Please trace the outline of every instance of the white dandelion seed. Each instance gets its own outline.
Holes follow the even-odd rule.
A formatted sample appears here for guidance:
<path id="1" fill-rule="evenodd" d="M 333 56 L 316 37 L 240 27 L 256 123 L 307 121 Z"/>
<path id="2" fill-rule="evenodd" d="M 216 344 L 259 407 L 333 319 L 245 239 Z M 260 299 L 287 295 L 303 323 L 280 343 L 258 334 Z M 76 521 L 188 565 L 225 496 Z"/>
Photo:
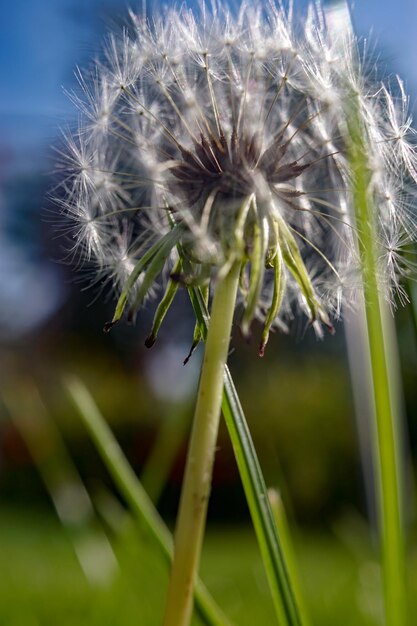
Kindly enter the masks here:
<path id="1" fill-rule="evenodd" d="M 225 275 L 234 263 L 241 263 L 240 299 L 243 309 L 241 328 L 246 335 L 255 316 L 265 323 L 260 352 L 264 350 L 270 327 L 281 327 L 301 310 L 320 333 L 321 323 L 331 329 L 331 317 L 337 317 L 346 294 L 350 296 L 358 284 L 359 264 L 352 224 L 351 174 L 347 154 L 347 101 L 356 98 L 366 136 L 371 172 L 370 194 L 374 197 L 380 245 L 379 272 L 388 297 L 401 288 L 399 275 L 407 270 L 400 251 L 415 235 L 414 204 L 417 156 L 403 83 L 398 79 L 395 98 L 387 85 L 373 83 L 359 58 L 353 34 L 331 35 L 320 6 L 311 7 L 303 24 L 272 0 L 266 7 L 243 1 L 236 14 L 225 8 L 202 6 L 197 15 L 187 8 L 167 9 L 150 24 L 132 15 L 133 28 L 111 38 L 103 61 L 97 62 L 90 75 L 78 75 L 84 96 L 73 96 L 84 118 L 75 138 L 68 137 L 68 172 L 64 209 L 74 221 L 74 246 L 95 257 L 99 267 L 113 273 L 111 285 L 123 291 L 123 280 L 142 281 L 152 264 L 152 278 L 172 266 L 178 245 L 184 258 L 181 278 L 188 284 L 209 282 Z M 130 307 L 137 308 L 144 299 L 132 297 Z M 126 254 L 120 256 L 121 240 Z"/>

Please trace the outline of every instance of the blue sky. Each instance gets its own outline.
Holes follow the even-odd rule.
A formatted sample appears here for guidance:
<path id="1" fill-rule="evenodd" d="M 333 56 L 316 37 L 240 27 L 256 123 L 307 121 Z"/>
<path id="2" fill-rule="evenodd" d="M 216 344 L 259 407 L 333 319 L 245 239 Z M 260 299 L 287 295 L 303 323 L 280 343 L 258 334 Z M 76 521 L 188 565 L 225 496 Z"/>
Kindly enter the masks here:
<path id="1" fill-rule="evenodd" d="M 417 93 L 417 39 L 416 35 L 417 19 L 417 0 L 356 0 L 353 7 L 353 12 L 355 27 L 362 36 L 371 32 L 371 39 L 380 45 L 389 61 L 391 71 L 399 72 L 409 85 L 413 92 Z"/>
<path id="2" fill-rule="evenodd" d="M 64 123 L 72 108 L 63 90 L 63 85 L 70 86 L 73 80 L 72 71 L 75 66 L 93 54 L 108 20 L 108 5 L 121 5 L 120 11 L 125 12 L 125 2 L 106 2 L 63 0 L 16 0 L 12 2 L 3 2 L 2 14 L 3 18 L 0 22 L 0 131 L 3 141 L 11 142 L 14 149 L 23 144 L 30 145 L 39 139 L 52 140 L 57 128 Z"/>
<path id="3" fill-rule="evenodd" d="M 40 128 L 32 130 L 36 133 L 42 132 L 42 118 L 46 118 L 46 125 L 61 122 L 72 108 L 63 93 L 62 86 L 72 83 L 71 71 L 74 66 L 94 54 L 99 49 L 101 36 L 111 21 L 111 15 L 125 16 L 128 3 L 124 0 L 89 0 L 85 2 L 78 0 L 2 0 L 2 18 L 0 25 L 0 115 L 7 120 L 27 117 L 39 119 Z M 372 39 L 378 42 L 390 64 L 390 68 L 401 73 L 414 91 L 417 86 L 417 38 L 415 34 L 417 23 L 417 3 L 413 0 L 356 0 L 354 7 L 354 20 L 358 33 L 363 34 L 373 31 Z"/>

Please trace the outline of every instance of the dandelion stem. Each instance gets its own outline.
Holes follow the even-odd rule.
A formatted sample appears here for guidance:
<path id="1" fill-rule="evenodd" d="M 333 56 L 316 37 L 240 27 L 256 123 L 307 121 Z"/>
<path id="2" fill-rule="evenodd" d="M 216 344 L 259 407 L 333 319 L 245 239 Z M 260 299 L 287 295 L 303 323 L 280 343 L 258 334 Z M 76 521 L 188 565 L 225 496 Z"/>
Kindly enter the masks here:
<path id="1" fill-rule="evenodd" d="M 192 613 L 193 590 L 199 563 L 204 532 L 218 429 L 223 390 L 224 368 L 227 358 L 240 269 L 239 263 L 235 263 L 228 274 L 217 284 L 214 296 L 195 413 L 189 448 L 174 540 L 174 556 L 165 614 L 164 626 L 188 626 Z"/>
<path id="2" fill-rule="evenodd" d="M 354 199 L 356 224 L 359 234 L 358 245 L 362 266 L 366 317 L 376 417 L 375 465 L 378 487 L 382 550 L 383 580 L 386 626 L 404 626 L 407 622 L 404 539 L 401 526 L 400 469 L 398 432 L 398 416 L 395 411 L 393 400 L 393 382 L 390 377 L 387 355 L 387 337 L 384 331 L 383 312 L 377 270 L 377 254 L 373 207 L 369 192 L 369 172 L 365 142 L 359 121 L 354 119 L 351 128 L 351 156 L 354 186 Z"/>

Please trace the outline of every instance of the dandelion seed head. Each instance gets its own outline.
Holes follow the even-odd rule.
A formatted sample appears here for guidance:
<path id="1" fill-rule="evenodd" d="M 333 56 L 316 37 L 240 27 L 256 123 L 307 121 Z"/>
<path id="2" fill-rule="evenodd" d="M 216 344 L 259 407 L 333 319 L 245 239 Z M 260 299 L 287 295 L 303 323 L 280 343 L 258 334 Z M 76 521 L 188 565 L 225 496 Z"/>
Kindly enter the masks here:
<path id="1" fill-rule="evenodd" d="M 241 264 L 240 300 L 244 309 L 242 328 L 247 333 L 253 317 L 268 319 L 265 339 L 271 326 L 283 327 L 301 310 L 318 332 L 321 324 L 331 327 L 330 316 L 339 317 L 344 297 L 356 290 L 359 265 L 355 246 L 347 131 L 347 101 L 355 100 L 365 130 L 371 183 L 369 191 L 375 201 L 380 243 L 380 270 L 389 293 L 400 288 L 399 275 L 405 272 L 400 250 L 415 234 L 413 211 L 417 165 L 414 136 L 403 83 L 397 78 L 395 90 L 371 80 L 348 22 L 348 13 L 331 12 L 326 16 L 319 4 L 310 5 L 304 22 L 271 0 L 266 6 L 243 1 L 235 13 L 217 5 L 194 12 L 186 7 L 165 10 L 149 24 L 131 13 L 132 27 L 109 39 L 104 57 L 88 75 L 77 73 L 82 95 L 71 95 L 81 112 L 81 124 L 74 136 L 67 136 L 65 212 L 74 220 L 74 244 L 112 276 L 113 289 L 120 292 L 149 245 L 165 241 L 172 229 L 180 227 L 180 234 L 160 262 L 171 269 L 176 246 L 180 246 L 187 281 L 216 281 L 236 262 Z M 284 282 L 283 295 L 278 305 L 274 293 Z"/>

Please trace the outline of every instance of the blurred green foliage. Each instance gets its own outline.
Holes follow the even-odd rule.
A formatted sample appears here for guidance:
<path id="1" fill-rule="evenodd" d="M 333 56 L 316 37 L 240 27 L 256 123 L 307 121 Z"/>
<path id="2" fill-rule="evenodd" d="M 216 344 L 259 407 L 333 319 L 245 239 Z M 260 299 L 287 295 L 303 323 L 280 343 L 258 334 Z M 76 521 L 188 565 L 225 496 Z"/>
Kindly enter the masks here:
<path id="1" fill-rule="evenodd" d="M 280 488 L 291 517 L 301 524 L 302 532 L 295 534 L 295 548 L 312 623 L 322 626 L 335 626 L 343 614 L 343 626 L 376 626 L 381 611 L 379 567 L 369 528 L 356 516 L 346 517 L 346 509 L 364 509 L 361 471 L 349 380 L 340 334 L 320 344 L 308 338 L 300 346 L 290 337 L 273 336 L 266 357 L 261 360 L 235 336 L 230 364 L 268 484 Z M 0 551 L 4 565 L 0 579 L 0 623 L 15 626 L 48 626 L 54 624 L 158 626 L 167 582 L 166 566 L 157 559 L 150 544 L 143 542 L 120 506 L 105 506 L 105 526 L 119 564 L 108 583 L 92 585 L 82 572 L 69 536 L 51 513 L 48 496 L 26 449 L 0 399 L 0 438 L 2 454 L 0 532 Z M 102 340 L 101 336 L 61 335 L 55 331 L 32 351 L 26 347 L 1 354 L 4 388 L 12 395 L 22 396 L 26 374 L 35 380 L 42 398 L 64 438 L 68 451 L 97 506 L 96 495 L 104 484 L 114 489 L 83 427 L 63 392 L 61 381 L 64 373 L 75 373 L 86 383 L 139 475 L 145 466 L 163 422 L 176 411 L 192 415 L 193 389 L 180 401 L 159 396 L 149 382 L 148 359 L 158 360 L 158 344 L 150 354 L 141 349 L 135 331 L 121 329 L 122 339 Z M 208 537 L 205 544 L 202 577 L 223 609 L 240 626 L 273 623 L 273 610 L 254 535 L 246 524 L 248 515 L 227 433 L 223 426 L 219 440 Z M 180 447 L 160 504 L 167 519 L 174 518 L 185 452 L 185 442 Z M 403 363 L 411 419 L 415 408 L 415 346 Z M 412 610 L 417 611 L 417 581 L 410 575 Z M 415 546 L 409 553 L 409 572 L 415 571 L 417 556 Z M 401 326 L 407 348 L 412 344 L 406 322 Z M 230 524 L 221 528 L 212 523 L 217 519 Z M 189 366 L 198 368 L 198 354 Z M 134 346 L 124 347 L 135 336 Z"/>
<path id="2" fill-rule="evenodd" d="M 281 360 L 272 350 L 262 361 L 237 342 L 238 350 L 231 356 L 231 367 L 268 485 L 278 487 L 293 505 L 299 519 L 314 520 L 336 512 L 348 502 L 362 508 L 361 479 L 353 411 L 350 398 L 349 377 L 344 365 L 337 355 L 303 352 L 298 355 L 284 354 Z M 85 382 L 119 440 L 138 474 L 146 463 L 161 426 L 173 412 L 192 415 L 193 389 L 181 401 L 158 397 L 151 387 L 146 372 L 146 362 L 137 361 L 131 368 L 118 353 L 93 344 L 88 351 L 76 338 L 44 356 L 40 352 L 28 365 L 14 355 L 8 364 L 7 388 L 11 394 L 22 394 L 22 378 L 27 370 L 33 373 L 45 402 L 64 435 L 77 467 L 89 480 L 102 479 L 103 472 L 82 425 L 62 391 L 61 374 L 74 372 Z M 226 429 L 223 424 L 220 435 L 216 460 L 213 511 L 226 519 L 241 496 L 239 512 L 245 511 L 238 474 Z M 24 491 L 24 472 L 33 490 L 32 467 L 15 436 L 13 445 L 5 450 L 6 467 L 0 476 L 0 491 L 16 500 L 23 496 L 15 479 L 20 472 Z M 173 512 L 170 503 L 175 503 L 181 477 L 185 451 L 185 442 L 179 448 L 165 493 L 166 511 Z M 12 428 L 4 419 L 0 426 L 4 433 Z M 192 362 L 186 367 L 198 367 L 198 362 Z"/>
<path id="3" fill-rule="evenodd" d="M 299 520 L 314 521 L 334 514 L 348 503 L 365 510 L 363 483 L 349 377 L 343 349 L 343 330 L 340 325 L 336 335 L 319 342 L 309 335 L 298 341 L 295 337 L 273 336 L 264 359 L 257 358 L 254 345 L 245 346 L 237 335 L 234 339 L 230 367 L 245 411 L 268 484 L 283 490 L 289 507 L 289 494 Z M 180 401 L 157 396 L 147 373 L 150 360 L 158 364 L 164 357 L 163 350 L 170 341 L 171 329 L 168 322 L 167 333 L 151 351 L 143 350 L 141 341 L 148 329 L 145 323 L 137 329 L 122 328 L 114 334 L 103 338 L 100 333 L 86 337 L 79 332 L 61 334 L 54 329 L 38 343 L 9 351 L 3 350 L 0 360 L 6 386 L 21 394 L 21 376 L 28 373 L 36 379 L 44 399 L 67 440 L 78 468 L 92 477 L 102 476 L 97 466 L 97 459 L 83 428 L 63 394 L 60 384 L 61 374 L 74 373 L 86 383 L 138 473 L 145 464 L 161 425 L 174 410 L 192 416 L 194 387 Z M 31 468 L 20 445 L 12 434 L 0 401 L 0 446 L 3 451 L 3 471 L 0 475 L 0 495 L 19 499 L 27 479 L 29 492 L 35 493 Z M 417 434 L 415 427 L 415 359 L 414 340 L 408 324 L 407 311 L 402 311 L 400 339 L 404 348 L 403 368 L 406 385 L 406 399 L 413 447 Z M 223 486 L 226 514 L 233 484 L 240 493 L 239 479 L 225 428 L 221 431 L 215 471 L 215 491 Z M 185 446 L 181 446 L 162 505 L 172 512 L 179 486 Z M 177 347 L 179 368 L 176 374 L 180 385 L 182 376 L 181 349 Z M 179 337 L 184 357 L 189 349 L 187 338 Z M 186 367 L 199 369 L 198 353 Z M 161 371 L 161 387 L 165 386 L 165 373 Z M 179 319 L 179 311 L 174 311 L 173 319 Z M 222 509 L 213 501 L 213 510 Z M 237 498 L 232 497 L 233 507 Z"/>

